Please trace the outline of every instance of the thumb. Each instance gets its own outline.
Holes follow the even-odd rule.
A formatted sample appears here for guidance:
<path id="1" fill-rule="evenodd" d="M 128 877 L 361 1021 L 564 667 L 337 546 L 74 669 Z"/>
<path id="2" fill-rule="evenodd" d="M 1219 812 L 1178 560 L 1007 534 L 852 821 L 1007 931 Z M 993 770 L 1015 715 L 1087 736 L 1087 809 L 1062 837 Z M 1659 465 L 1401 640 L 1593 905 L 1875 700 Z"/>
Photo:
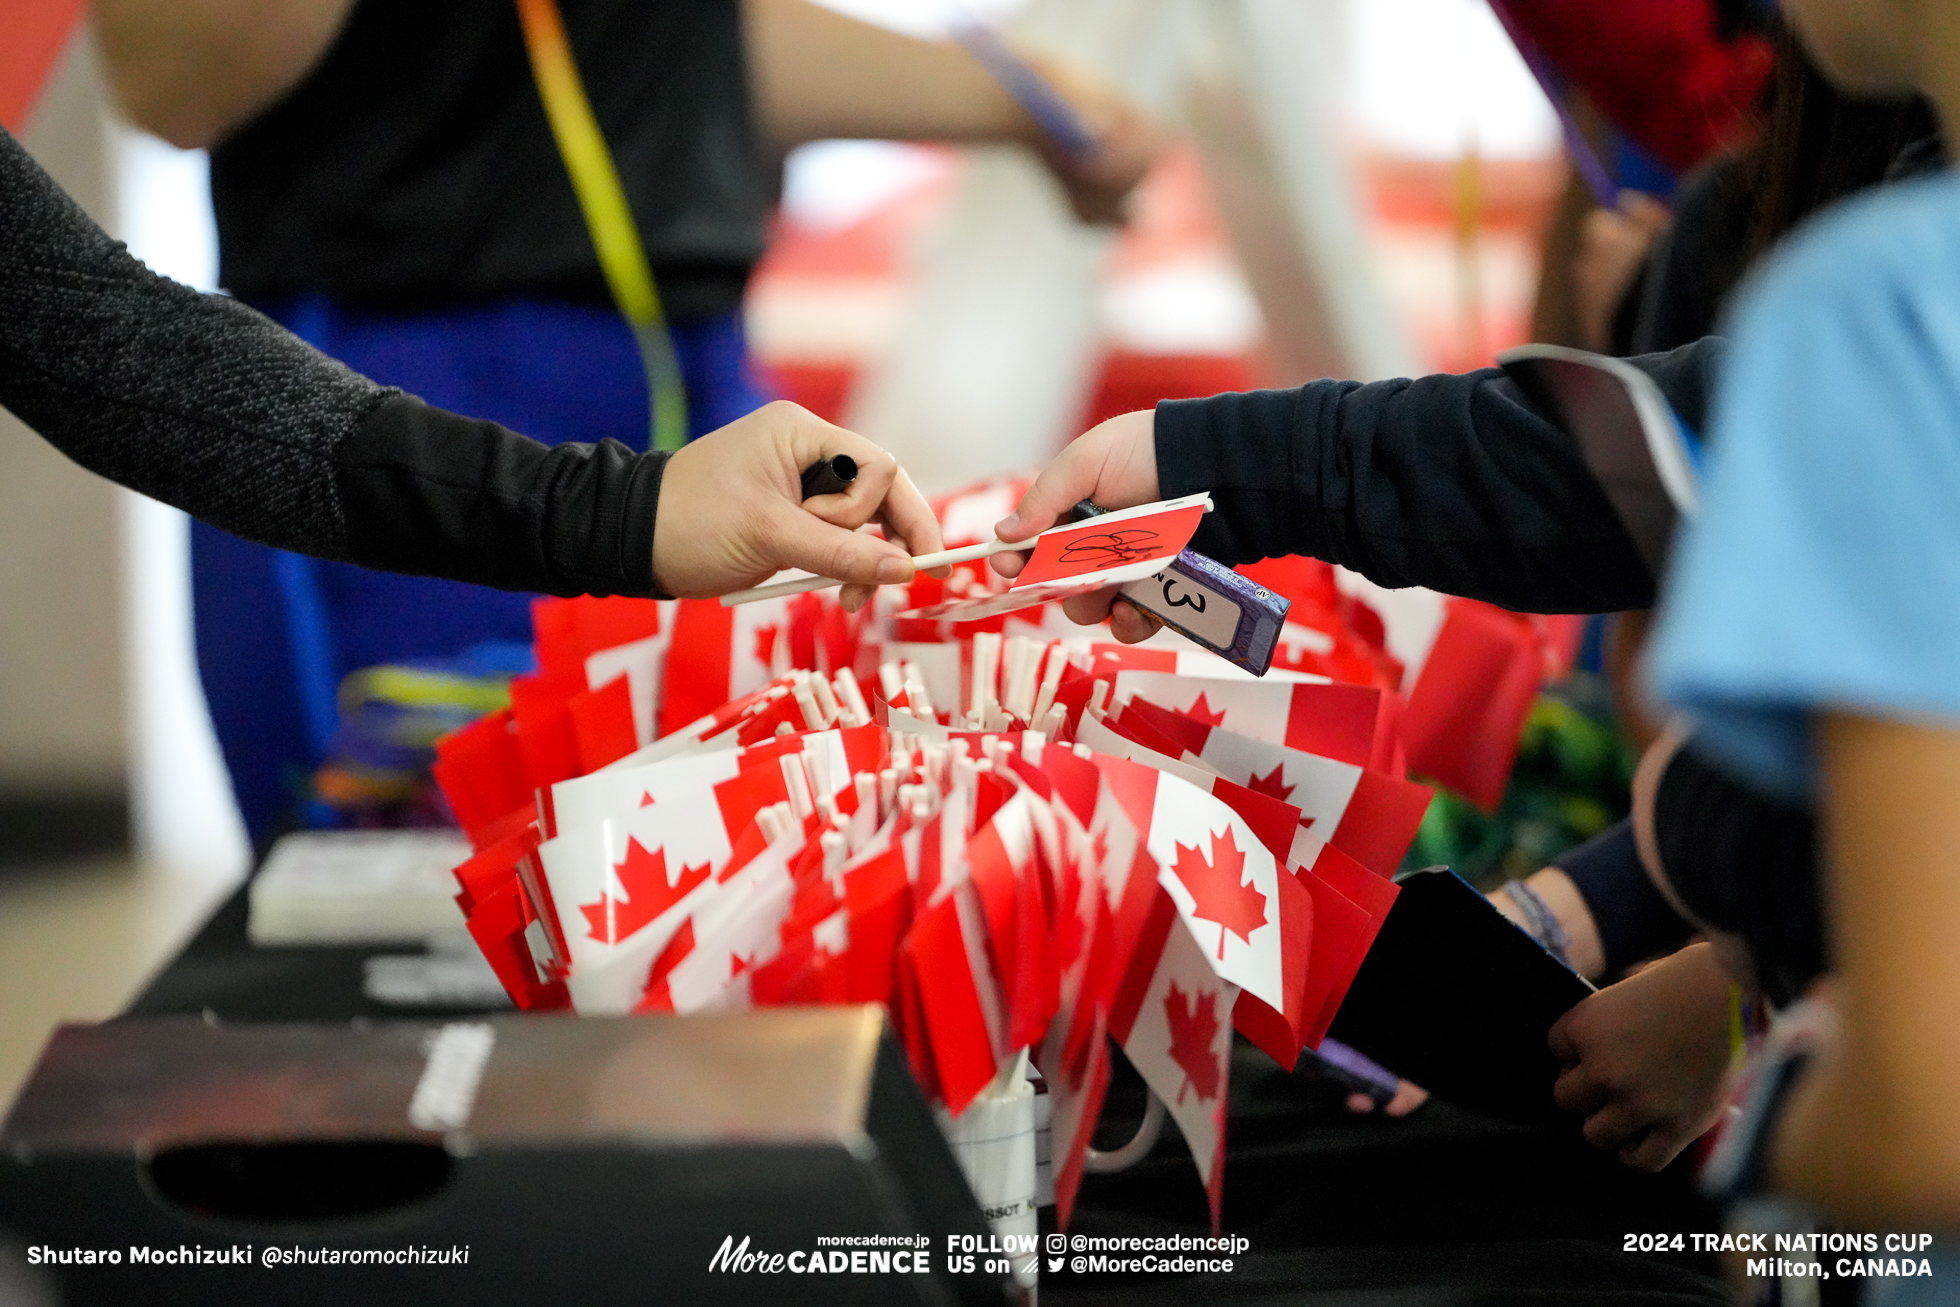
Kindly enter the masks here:
<path id="1" fill-rule="evenodd" d="M 771 523 L 766 553 L 781 566 L 801 568 L 822 576 L 858 585 L 898 584 L 910 580 L 915 570 L 909 555 L 893 543 L 830 524 L 801 508 L 787 507 Z"/>
<path id="2" fill-rule="evenodd" d="M 1097 468 L 1091 460 L 1070 457 L 1066 451 L 1043 469 L 1010 516 L 996 525 L 996 534 L 1000 539 L 1012 542 L 1031 537 L 1052 526 L 1068 514 L 1082 500 L 1092 498 L 1096 488 Z"/>

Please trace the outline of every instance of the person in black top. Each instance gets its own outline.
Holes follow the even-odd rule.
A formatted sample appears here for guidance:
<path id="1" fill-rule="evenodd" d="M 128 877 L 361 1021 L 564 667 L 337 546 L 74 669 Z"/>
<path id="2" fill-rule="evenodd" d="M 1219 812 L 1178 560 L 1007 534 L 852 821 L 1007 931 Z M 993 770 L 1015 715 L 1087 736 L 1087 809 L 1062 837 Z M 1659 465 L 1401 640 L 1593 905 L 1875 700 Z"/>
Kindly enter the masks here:
<path id="1" fill-rule="evenodd" d="M 613 305 L 527 58 L 515 0 L 103 0 L 94 9 L 114 90 L 135 121 L 181 146 L 209 146 L 223 286 L 331 355 L 451 410 L 491 418 L 543 440 L 646 442 L 649 409 L 639 344 Z M 1088 161 L 1049 148 L 1032 120 L 959 45 L 910 39 L 798 0 L 557 0 L 573 57 L 653 272 L 685 387 L 692 436 L 732 423 L 767 398 L 747 360 L 740 306 L 749 272 L 762 252 L 776 153 L 822 135 L 1012 140 L 1038 147 L 1082 213 L 1108 217 L 1150 158 L 1148 124 L 1108 91 L 1060 67 L 1045 66 L 1102 148 Z M 260 836 L 294 805 L 293 778 L 310 775 L 335 729 L 339 678 L 365 665 L 455 654 L 481 642 L 527 642 L 531 619 L 527 597 L 281 557 L 205 525 L 192 526 L 194 626 L 207 701 L 247 827 Z"/>
<path id="2" fill-rule="evenodd" d="M 542 111 L 511 0 L 431 0 L 413 5 L 357 0 L 106 0 L 95 7 L 113 89 L 134 122 L 184 148 L 210 147 L 223 287 L 251 303 L 305 293 L 368 306 L 472 302 L 508 296 L 559 296 L 610 306 L 588 235 Z M 735 309 L 762 247 L 772 191 L 764 163 L 800 141 L 839 136 L 1018 141 L 1040 152 L 1085 217 L 1108 219 L 1149 161 L 1153 139 L 1147 122 L 1105 88 L 1053 62 L 1041 66 L 1098 140 L 1098 156 L 1079 160 L 1056 150 L 1028 116 L 960 46 L 912 39 L 799 0 L 562 0 L 564 23 L 583 83 L 621 179 L 670 319 L 692 323 Z"/>
<path id="3" fill-rule="evenodd" d="M 0 403 L 83 467 L 251 540 L 323 558 L 510 589 L 562 594 L 710 596 L 751 585 L 787 565 L 851 579 L 847 602 L 861 605 L 875 585 L 909 578 L 911 553 L 941 547 L 936 519 L 887 452 L 790 404 L 773 404 L 673 455 L 633 451 L 618 442 L 546 446 L 491 422 L 461 417 L 358 375 L 228 296 L 200 294 L 152 273 L 93 224 L 4 129 L 0 136 Z M 798 470 L 837 452 L 855 457 L 861 472 L 846 494 L 802 501 Z M 884 522 L 889 541 L 855 533 L 858 525 Z"/>

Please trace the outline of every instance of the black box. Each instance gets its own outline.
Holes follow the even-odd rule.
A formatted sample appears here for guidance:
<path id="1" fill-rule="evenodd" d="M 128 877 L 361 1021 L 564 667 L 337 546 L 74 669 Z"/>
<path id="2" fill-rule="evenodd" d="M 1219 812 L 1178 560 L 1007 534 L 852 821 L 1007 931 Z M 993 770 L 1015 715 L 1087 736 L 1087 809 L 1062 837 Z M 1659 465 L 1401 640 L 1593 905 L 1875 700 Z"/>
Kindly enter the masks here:
<path id="1" fill-rule="evenodd" d="M 826 1007 L 675 1018 L 500 1017 L 443 1023 L 221 1025 L 183 1017 L 58 1029 L 0 1131 L 0 1222 L 58 1281 L 68 1304 L 562 1304 L 893 1302 L 999 1304 L 1019 1297 L 1007 1274 L 955 1276 L 948 1271 L 950 1241 L 990 1232 L 877 1008 Z"/>

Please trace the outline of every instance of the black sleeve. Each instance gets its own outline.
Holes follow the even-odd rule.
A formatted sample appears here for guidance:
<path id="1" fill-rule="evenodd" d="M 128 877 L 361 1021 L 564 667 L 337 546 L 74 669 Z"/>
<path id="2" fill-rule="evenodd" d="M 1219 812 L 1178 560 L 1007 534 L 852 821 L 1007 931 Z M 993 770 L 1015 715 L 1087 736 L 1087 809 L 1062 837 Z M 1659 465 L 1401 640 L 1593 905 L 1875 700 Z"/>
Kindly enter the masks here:
<path id="1" fill-rule="evenodd" d="M 1674 197 L 1672 220 L 1643 263 L 1637 317 L 1630 337 L 1631 350 L 1643 353 L 1671 350 L 1714 332 L 1727 300 L 1749 261 L 1749 241 L 1755 218 L 1755 193 L 1749 188 L 1743 155 L 1726 153 L 1703 165 L 1683 180 Z"/>
<path id="2" fill-rule="evenodd" d="M 1755 791 L 1697 750 L 1692 740 L 1674 756 L 1655 790 L 1654 825 L 1659 858 L 1672 888 L 1687 909 L 1708 926 L 1740 935 L 1750 946 L 1764 991 L 1779 1005 L 1793 1000 L 1830 965 L 1812 815 L 1807 810 L 1773 800 Z"/>
<path id="3" fill-rule="evenodd" d="M 1192 546 L 1228 564 L 1296 553 L 1336 562 L 1390 588 L 1417 585 L 1535 613 L 1602 612 L 1651 607 L 1656 584 L 1570 438 L 1542 414 L 1499 369 L 1369 383 L 1323 380 L 1295 389 L 1165 401 L 1155 410 L 1159 489 L 1167 497 L 1209 490 L 1215 504 Z M 1672 353 L 1629 360 L 1649 373 L 1688 423 L 1698 428 L 1720 342 L 1713 337 Z"/>
<path id="4" fill-rule="evenodd" d="M 640 454 L 615 441 L 547 447 L 490 422 L 463 418 L 399 393 L 379 405 L 337 449 L 336 469 L 353 561 L 375 568 L 558 594 L 651 594 L 654 521 L 666 454 Z"/>
<path id="5" fill-rule="evenodd" d="M 6 131 L 0 130 L 0 403 L 83 467 L 248 539 L 310 555 L 520 590 L 645 594 L 653 591 L 651 541 L 664 455 L 633 454 L 617 444 L 547 448 L 503 428 L 442 412 L 359 376 L 230 297 L 202 294 L 155 275 L 92 223 Z"/>
<path id="6" fill-rule="evenodd" d="M 1588 906 L 1602 943 L 1606 976 L 1614 975 L 1634 963 L 1681 946 L 1694 931 L 1675 911 L 1642 868 L 1630 820 L 1624 820 L 1555 859 L 1554 864 L 1565 871 Z"/>

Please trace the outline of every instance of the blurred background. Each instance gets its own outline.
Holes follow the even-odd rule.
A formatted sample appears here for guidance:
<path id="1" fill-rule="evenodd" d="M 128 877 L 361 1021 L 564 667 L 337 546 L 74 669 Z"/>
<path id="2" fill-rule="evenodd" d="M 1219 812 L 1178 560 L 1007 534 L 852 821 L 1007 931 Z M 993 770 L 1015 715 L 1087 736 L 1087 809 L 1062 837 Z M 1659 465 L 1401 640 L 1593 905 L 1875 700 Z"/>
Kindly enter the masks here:
<path id="1" fill-rule="evenodd" d="M 787 156 L 771 245 L 745 301 L 750 340 L 770 389 L 893 447 L 928 493 L 1038 464 L 1094 421 L 1169 398 L 1346 376 L 1358 379 L 1475 367 L 1531 336 L 1542 244 L 1568 180 L 1558 119 L 1482 0 L 1247 0 L 1235 6 L 1098 0 L 998 0 L 969 9 L 1099 71 L 1160 117 L 1177 135 L 1137 194 L 1121 231 L 1077 227 L 1048 176 L 1015 150 L 931 148 L 896 142 L 816 142 Z M 106 1017 L 244 875 L 251 855 L 213 742 L 192 655 L 184 516 L 81 472 L 0 410 L 0 964 L 0 1089 L 10 1094 L 54 1020 Z M 128 129 L 106 101 L 85 16 L 60 30 L 51 75 L 0 106 L 11 129 L 92 215 L 156 270 L 213 290 L 216 262 L 205 158 Z M 910 0 L 826 0 L 853 15 L 927 34 L 944 29 L 955 11 Z"/>

